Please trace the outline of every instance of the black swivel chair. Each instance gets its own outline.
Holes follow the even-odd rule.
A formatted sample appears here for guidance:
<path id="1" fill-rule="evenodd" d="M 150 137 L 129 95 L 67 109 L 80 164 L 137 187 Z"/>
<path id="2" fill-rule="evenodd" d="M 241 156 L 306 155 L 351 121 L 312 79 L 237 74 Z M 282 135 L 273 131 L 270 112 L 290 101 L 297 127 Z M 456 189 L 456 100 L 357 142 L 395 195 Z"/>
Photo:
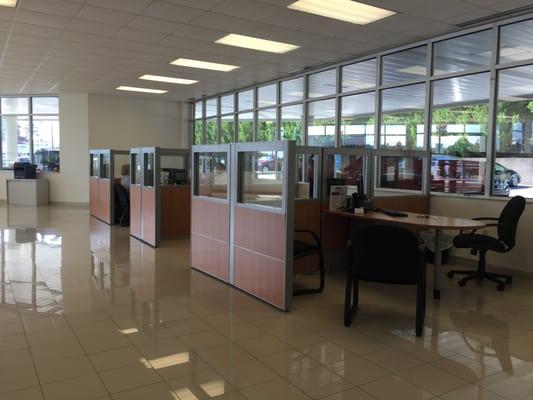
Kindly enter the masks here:
<path id="1" fill-rule="evenodd" d="M 354 229 L 351 235 L 350 254 L 350 259 L 347 269 L 347 279 L 346 283 L 344 321 L 345 326 L 350 326 L 358 307 L 358 284 L 359 280 L 383 283 L 410 285 L 417 285 L 416 328 L 416 336 L 422 336 L 424 327 L 426 296 L 426 280 L 425 247 L 419 240 L 416 234 L 404 227 L 393 225 L 374 224 L 376 225 L 367 225 Z"/>
<path id="2" fill-rule="evenodd" d="M 299 295 L 316 293 L 320 293 L 323 291 L 325 284 L 325 272 L 323 252 L 320 240 L 314 232 L 310 230 L 304 230 L 295 230 L 295 233 L 301 233 L 309 235 L 313 238 L 314 243 L 310 243 L 300 240 L 294 240 L 293 251 L 293 259 L 295 260 L 306 257 L 314 256 L 318 256 L 319 260 L 318 271 L 320 275 L 320 283 L 318 288 L 314 288 L 298 289 L 293 291 L 293 295 Z M 316 272 L 309 272 L 307 273 L 296 275 L 299 276 L 313 274 Z"/>
<path id="3" fill-rule="evenodd" d="M 486 271 L 486 255 L 487 251 L 493 251 L 501 253 L 509 252 L 515 245 L 517 226 L 521 215 L 525 208 L 526 200 L 521 196 L 515 196 L 509 200 L 498 218 L 485 217 L 473 218 L 475 220 L 498 221 L 495 223 L 485 225 L 488 227 L 497 227 L 497 238 L 488 235 L 476 234 L 476 230 L 466 233 L 461 232 L 458 236 L 455 237 L 453 243 L 456 248 L 470 248 L 472 256 L 479 254 L 478 270 L 451 270 L 447 275 L 450 279 L 456 274 L 466 276 L 459 281 L 459 286 L 464 287 L 468 281 L 476 279 L 480 281 L 485 279 L 497 283 L 497 290 L 502 292 L 505 288 L 505 284 L 512 284 L 512 275 L 492 273 Z"/>
<path id="4" fill-rule="evenodd" d="M 129 206 L 130 202 L 129 193 L 122 185 L 118 183 L 114 185 L 115 191 L 115 222 L 120 224 L 123 227 L 129 226 L 130 222 L 130 210 Z"/>

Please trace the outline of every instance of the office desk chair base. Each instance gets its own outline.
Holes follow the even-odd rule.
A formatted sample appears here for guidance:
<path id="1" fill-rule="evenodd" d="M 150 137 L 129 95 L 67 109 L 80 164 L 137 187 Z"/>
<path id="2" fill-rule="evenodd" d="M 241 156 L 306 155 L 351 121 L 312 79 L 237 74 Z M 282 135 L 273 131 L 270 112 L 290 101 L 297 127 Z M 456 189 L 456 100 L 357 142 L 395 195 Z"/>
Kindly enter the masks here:
<path id="1" fill-rule="evenodd" d="M 512 284 L 512 276 L 510 275 L 487 272 L 486 270 L 485 257 L 485 253 L 480 251 L 480 258 L 479 265 L 477 270 L 452 270 L 447 273 L 447 278 L 452 278 L 456 275 L 467 275 L 459 281 L 458 284 L 460 287 L 464 287 L 468 281 L 474 280 L 478 280 L 480 282 L 486 279 L 487 280 L 495 283 L 498 285 L 496 287 L 498 291 L 503 291 L 508 283 L 508 285 Z"/>
<path id="2" fill-rule="evenodd" d="M 293 291 L 293 296 L 304 295 L 309 294 L 322 293 L 324 289 L 325 285 L 325 273 L 322 266 L 320 272 L 319 270 L 320 278 L 320 284 L 318 288 L 312 288 L 298 289 Z M 299 277 L 306 275 L 313 275 L 317 273 L 311 273 L 309 274 L 304 274 L 296 276 Z"/>

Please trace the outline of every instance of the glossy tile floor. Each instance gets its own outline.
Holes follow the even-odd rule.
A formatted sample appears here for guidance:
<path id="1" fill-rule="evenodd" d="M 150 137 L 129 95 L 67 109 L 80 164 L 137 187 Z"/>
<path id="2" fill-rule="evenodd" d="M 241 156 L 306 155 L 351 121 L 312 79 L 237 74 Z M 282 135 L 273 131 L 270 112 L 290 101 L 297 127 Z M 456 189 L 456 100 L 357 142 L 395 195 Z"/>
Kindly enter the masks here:
<path id="1" fill-rule="evenodd" d="M 283 313 L 221 283 L 188 268 L 188 240 L 167 241 L 157 251 L 129 238 L 127 229 L 108 226 L 89 217 L 86 210 L 62 208 L 5 208 L 0 208 L 1 242 L 0 331 L 0 400 L 114 399 L 181 400 L 275 400 L 326 399 L 330 400 L 409 399 L 481 400 L 512 399 L 533 399 L 533 282 L 522 278 L 502 294 L 490 284 L 458 288 L 455 281 L 447 281 L 441 302 L 428 301 L 426 337 L 414 338 L 414 289 L 376 285 L 362 285 L 360 312 L 350 329 L 342 325 L 343 279 L 328 275 L 326 293 L 296 298 L 291 313 Z"/>

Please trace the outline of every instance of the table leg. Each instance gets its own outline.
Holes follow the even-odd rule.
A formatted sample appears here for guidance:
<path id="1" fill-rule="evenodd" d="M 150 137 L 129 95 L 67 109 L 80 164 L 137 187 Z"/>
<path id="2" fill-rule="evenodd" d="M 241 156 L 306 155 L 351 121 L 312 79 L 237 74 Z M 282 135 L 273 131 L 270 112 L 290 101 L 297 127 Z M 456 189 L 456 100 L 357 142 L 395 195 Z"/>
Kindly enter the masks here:
<path id="1" fill-rule="evenodd" d="M 443 272 L 441 263 L 442 263 L 441 257 L 442 253 L 441 246 L 441 229 L 435 229 L 434 254 L 434 279 L 433 298 L 438 300 L 440 297 L 440 292 Z"/>

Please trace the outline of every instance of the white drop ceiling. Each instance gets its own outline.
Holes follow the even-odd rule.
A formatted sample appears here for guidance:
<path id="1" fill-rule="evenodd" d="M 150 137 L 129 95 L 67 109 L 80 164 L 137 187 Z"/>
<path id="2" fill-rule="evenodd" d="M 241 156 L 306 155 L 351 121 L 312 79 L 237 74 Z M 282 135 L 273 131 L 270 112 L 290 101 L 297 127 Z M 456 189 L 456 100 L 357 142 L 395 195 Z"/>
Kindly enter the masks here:
<path id="1" fill-rule="evenodd" d="M 0 7 L 0 95 L 65 93 L 80 92 L 160 98 L 171 101 L 180 101 L 204 95 L 214 94 L 285 76 L 305 68 L 361 55 L 457 30 L 458 23 L 531 4 L 530 0 L 363 0 L 369 4 L 393 10 L 399 14 L 365 26 L 357 25 L 291 10 L 286 7 L 292 0 L 20 0 L 16 9 Z M 228 33 L 235 33 L 296 44 L 302 47 L 287 54 L 271 54 L 212 43 Z M 169 65 L 174 60 L 180 57 L 242 66 L 231 72 L 209 71 Z M 198 80 L 196 84 L 185 86 L 143 81 L 137 78 L 145 74 L 159 75 Z M 145 87 L 168 90 L 164 95 L 120 93 L 114 89 L 120 85 Z"/>

